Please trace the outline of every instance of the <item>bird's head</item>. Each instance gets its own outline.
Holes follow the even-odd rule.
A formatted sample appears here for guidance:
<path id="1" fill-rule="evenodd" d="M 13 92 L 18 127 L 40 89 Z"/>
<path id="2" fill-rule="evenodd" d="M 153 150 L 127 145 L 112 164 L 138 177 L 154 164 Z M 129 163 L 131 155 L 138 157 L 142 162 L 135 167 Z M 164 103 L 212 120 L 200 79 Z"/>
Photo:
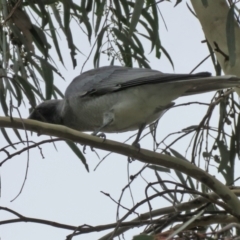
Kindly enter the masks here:
<path id="1" fill-rule="evenodd" d="M 62 100 L 48 100 L 46 101 L 45 101 L 40 104 L 33 110 L 28 118 L 29 119 L 55 124 L 62 124 L 61 113 L 61 106 Z"/>

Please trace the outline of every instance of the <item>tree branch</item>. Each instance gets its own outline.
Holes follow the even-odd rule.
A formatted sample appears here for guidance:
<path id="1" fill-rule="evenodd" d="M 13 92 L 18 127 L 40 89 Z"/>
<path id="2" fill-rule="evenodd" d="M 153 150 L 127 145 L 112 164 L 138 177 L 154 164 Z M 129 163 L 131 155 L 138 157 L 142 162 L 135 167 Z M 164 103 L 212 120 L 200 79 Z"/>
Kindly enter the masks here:
<path id="1" fill-rule="evenodd" d="M 17 118 L 10 119 L 9 117 L 0 117 L 0 127 L 9 128 L 25 129 L 31 131 L 41 134 L 54 136 L 71 140 L 78 143 L 85 145 L 89 145 L 96 148 L 113 152 L 136 159 L 142 162 L 162 166 L 180 171 L 197 180 L 204 184 L 217 194 L 228 206 L 231 210 L 229 213 L 240 219 L 240 202 L 236 195 L 230 191 L 228 187 L 223 184 L 215 178 L 206 172 L 190 163 L 181 159 L 174 157 L 150 151 L 142 148 L 139 150 L 132 146 L 114 141 L 101 139 L 97 137 L 90 135 L 85 134 L 75 130 L 59 125 L 49 124 L 32 120 L 26 119 L 22 120 Z"/>

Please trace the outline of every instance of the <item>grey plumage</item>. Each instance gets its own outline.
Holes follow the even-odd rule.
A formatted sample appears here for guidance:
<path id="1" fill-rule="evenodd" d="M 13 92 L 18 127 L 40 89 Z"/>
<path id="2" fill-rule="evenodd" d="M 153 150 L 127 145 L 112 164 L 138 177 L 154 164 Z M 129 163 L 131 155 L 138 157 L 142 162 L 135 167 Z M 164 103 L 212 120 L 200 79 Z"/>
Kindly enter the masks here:
<path id="1" fill-rule="evenodd" d="M 109 132 L 122 132 L 139 129 L 139 137 L 144 126 L 160 118 L 167 108 L 173 105 L 172 101 L 181 96 L 196 94 L 232 87 L 240 86 L 240 79 L 233 76 L 224 76 L 210 77 L 210 74 L 206 72 L 195 74 L 166 74 L 155 70 L 147 69 L 131 68 L 116 66 L 107 66 L 85 72 L 74 79 L 67 88 L 64 100 L 50 100 L 38 105 L 28 118 L 43 121 L 64 125 L 80 131 Z M 138 141 L 138 137 L 135 142 Z"/>

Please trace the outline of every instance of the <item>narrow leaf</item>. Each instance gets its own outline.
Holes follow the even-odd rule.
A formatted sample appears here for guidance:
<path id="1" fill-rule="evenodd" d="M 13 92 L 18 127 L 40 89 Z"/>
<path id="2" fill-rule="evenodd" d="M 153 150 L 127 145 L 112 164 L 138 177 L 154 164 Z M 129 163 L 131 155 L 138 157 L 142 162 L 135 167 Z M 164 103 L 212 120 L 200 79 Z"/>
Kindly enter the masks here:
<path id="1" fill-rule="evenodd" d="M 1 76 L 0 81 L 0 101 L 3 111 L 6 117 L 7 115 L 8 117 L 8 107 L 6 101 L 6 96 L 3 82 L 3 78 Z"/>
<path id="2" fill-rule="evenodd" d="M 166 184 L 162 181 L 161 176 L 157 173 L 159 172 L 155 171 L 155 174 L 159 182 L 159 183 L 163 190 L 167 191 L 169 190 Z M 166 193 L 170 196 L 169 197 L 173 200 L 173 202 L 177 203 L 179 202 L 175 197 L 175 195 L 171 192 Z"/>
<path id="3" fill-rule="evenodd" d="M 225 171 L 227 167 L 228 166 L 230 154 L 229 153 L 229 149 L 228 151 L 227 146 L 224 142 L 217 139 L 216 141 L 220 152 L 221 157 L 221 161 L 219 166 L 218 171 L 222 173 L 224 169 Z"/>
<path id="4" fill-rule="evenodd" d="M 26 80 L 20 76 L 18 75 L 16 75 L 15 78 L 22 87 L 24 90 L 24 92 L 28 99 L 30 104 L 31 104 L 32 107 L 35 107 L 36 106 L 36 102 L 34 93 L 32 92 L 32 88 L 30 83 Z"/>
<path id="5" fill-rule="evenodd" d="M 61 61 L 62 64 L 64 64 L 63 60 L 59 46 L 57 38 L 55 31 L 56 31 L 52 21 L 52 19 L 49 15 L 49 26 L 53 42 L 57 53 L 60 61 Z"/>
<path id="6" fill-rule="evenodd" d="M 157 239 L 153 236 L 145 235 L 146 234 L 142 234 L 140 235 L 135 236 L 134 235 L 133 240 L 152 240 Z"/>
<path id="7" fill-rule="evenodd" d="M 89 170 L 88 166 L 86 162 L 86 160 L 84 156 L 75 143 L 69 140 L 64 141 L 66 142 L 66 143 L 77 156 L 82 162 L 84 165 L 87 171 L 89 172 Z"/>
<path id="8" fill-rule="evenodd" d="M 163 46 L 161 44 L 161 49 L 162 51 L 165 55 L 169 61 L 172 66 L 172 67 L 174 71 L 174 64 L 171 58 L 171 57 Z"/>
<path id="9" fill-rule="evenodd" d="M 102 0 L 102 2 L 97 1 L 98 4 L 96 4 L 97 7 L 95 15 L 96 13 L 97 17 L 95 27 L 95 35 L 97 34 L 99 29 L 102 18 L 104 16 L 103 11 L 104 13 L 104 9 L 106 2 L 106 0 Z"/>
<path id="10" fill-rule="evenodd" d="M 98 66 L 98 65 L 100 58 L 100 50 L 102 46 L 102 43 L 103 37 L 105 33 L 109 26 L 108 24 L 106 27 L 105 25 L 104 29 L 103 27 L 97 37 L 97 43 L 96 52 L 94 56 L 94 67 L 97 68 Z"/>
<path id="11" fill-rule="evenodd" d="M 134 8 L 131 21 L 129 31 L 129 37 L 131 37 L 136 28 L 137 24 L 139 21 L 144 4 L 144 0 L 139 0 L 135 2 L 134 7 Z"/>
<path id="12" fill-rule="evenodd" d="M 45 95 L 47 100 L 51 99 L 51 97 L 53 93 L 53 73 L 52 69 L 48 63 L 47 65 L 45 61 L 41 61 L 41 66 L 43 70 L 43 76 L 45 83 Z"/>
<path id="13" fill-rule="evenodd" d="M 235 33 L 235 24 L 234 11 L 235 3 L 234 5 L 233 3 L 228 12 L 226 24 L 226 34 L 227 42 L 229 57 L 230 65 L 233 66 L 235 65 L 236 57 L 236 50 Z"/>
<path id="14" fill-rule="evenodd" d="M 12 148 L 16 149 L 16 148 L 13 144 L 8 135 L 8 134 L 4 128 L 0 128 L 1 131 L 5 139 Z"/>
<path id="15" fill-rule="evenodd" d="M 170 172 L 172 171 L 168 168 L 167 168 L 159 166 L 154 165 L 150 165 L 147 167 L 156 171 L 163 172 L 171 173 Z"/>

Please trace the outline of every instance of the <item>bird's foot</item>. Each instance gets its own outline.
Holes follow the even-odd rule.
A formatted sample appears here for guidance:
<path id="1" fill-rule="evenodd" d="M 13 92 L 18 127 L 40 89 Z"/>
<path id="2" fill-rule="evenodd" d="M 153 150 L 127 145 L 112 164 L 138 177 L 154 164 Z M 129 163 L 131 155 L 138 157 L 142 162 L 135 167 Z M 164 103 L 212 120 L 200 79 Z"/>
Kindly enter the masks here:
<path id="1" fill-rule="evenodd" d="M 136 148 L 138 151 L 139 152 L 141 148 L 140 143 L 139 145 L 138 141 L 135 140 L 132 144 L 132 146 Z M 135 159 L 132 157 L 128 157 L 128 162 L 130 163 L 134 161 Z"/>
<path id="2" fill-rule="evenodd" d="M 106 139 L 106 134 L 102 132 L 101 133 L 95 132 L 94 132 L 90 135 L 98 137 L 103 139 L 103 143 Z M 83 148 L 83 152 L 85 155 L 85 153 L 87 146 L 88 145 L 84 145 Z M 93 147 L 91 147 L 91 150 L 94 151 Z"/>
<path id="3" fill-rule="evenodd" d="M 136 148 L 136 150 L 137 148 L 139 152 L 141 148 L 141 146 L 138 141 L 134 141 L 132 144 L 132 146 Z"/>
<path id="4" fill-rule="evenodd" d="M 91 135 L 104 139 L 102 140 L 105 141 L 106 140 L 106 136 L 103 132 L 99 133 L 97 132 L 93 132 Z M 87 145 L 84 145 L 83 150 L 84 155 L 85 154 L 86 148 Z M 91 150 L 94 151 L 93 147 L 91 147 Z"/>
<path id="5" fill-rule="evenodd" d="M 135 161 L 135 159 L 131 157 L 128 157 L 128 162 L 131 163 L 134 161 Z"/>
<path id="6" fill-rule="evenodd" d="M 96 136 L 104 139 L 105 141 L 106 137 L 106 134 L 102 132 L 101 133 L 94 135 Z"/>
<path id="7" fill-rule="evenodd" d="M 96 136 L 100 138 L 103 138 L 104 141 L 106 138 L 106 137 L 105 133 L 101 132 L 99 133 L 98 131 L 94 131 L 91 135 Z"/>

